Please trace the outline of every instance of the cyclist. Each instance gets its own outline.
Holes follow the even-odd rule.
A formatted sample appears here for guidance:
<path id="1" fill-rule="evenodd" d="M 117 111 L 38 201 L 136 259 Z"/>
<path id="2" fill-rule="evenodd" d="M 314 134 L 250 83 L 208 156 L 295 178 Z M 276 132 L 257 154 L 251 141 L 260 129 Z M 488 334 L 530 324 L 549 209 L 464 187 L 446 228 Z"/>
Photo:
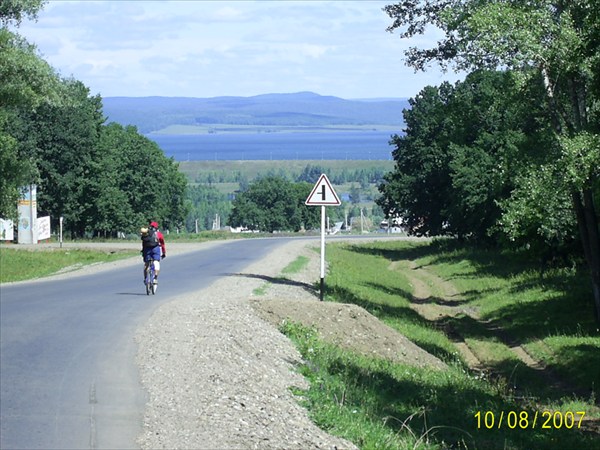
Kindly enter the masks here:
<path id="1" fill-rule="evenodd" d="M 156 285 L 160 269 L 160 263 L 161 257 L 166 259 L 166 247 L 163 234 L 159 231 L 157 222 L 151 221 L 148 227 L 141 228 L 142 251 L 142 255 L 144 263 L 144 284 L 149 263 L 153 260 L 155 261 L 155 277 L 154 282 Z"/>

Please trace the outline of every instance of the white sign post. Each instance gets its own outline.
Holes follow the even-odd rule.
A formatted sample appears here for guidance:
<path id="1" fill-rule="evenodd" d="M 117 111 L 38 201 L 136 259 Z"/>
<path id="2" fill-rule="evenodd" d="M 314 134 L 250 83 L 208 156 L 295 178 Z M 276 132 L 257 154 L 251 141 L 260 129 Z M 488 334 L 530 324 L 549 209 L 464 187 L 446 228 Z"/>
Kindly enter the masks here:
<path id="1" fill-rule="evenodd" d="M 29 185 L 22 188 L 23 193 L 18 203 L 18 213 L 19 217 L 18 226 L 18 244 L 37 244 L 37 226 L 36 222 L 37 214 L 37 201 L 36 196 L 37 190 L 36 185 Z"/>
<path id="2" fill-rule="evenodd" d="M 321 206 L 321 246 L 320 277 L 320 300 L 323 301 L 324 291 L 325 265 L 325 242 L 326 220 L 326 206 L 337 206 L 341 205 L 341 201 L 335 192 L 330 182 L 325 174 L 322 174 L 305 202 L 306 205 L 311 206 Z"/>

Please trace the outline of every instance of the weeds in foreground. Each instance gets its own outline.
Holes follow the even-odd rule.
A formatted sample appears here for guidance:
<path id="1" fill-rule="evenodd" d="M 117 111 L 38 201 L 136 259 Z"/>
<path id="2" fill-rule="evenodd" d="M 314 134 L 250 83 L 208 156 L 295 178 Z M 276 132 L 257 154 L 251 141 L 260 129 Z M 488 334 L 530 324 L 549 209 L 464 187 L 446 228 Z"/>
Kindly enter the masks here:
<path id="1" fill-rule="evenodd" d="M 306 363 L 298 369 L 311 383 L 307 391 L 296 389 L 294 393 L 299 396 L 314 422 L 329 433 L 348 439 L 362 449 L 444 449 L 448 448 L 523 449 L 563 449 L 568 448 L 593 449 L 597 437 L 583 433 L 576 422 L 569 427 L 543 429 L 540 423 L 533 426 L 534 409 L 524 409 L 520 402 L 510 395 L 504 384 L 491 382 L 484 377 L 470 374 L 457 364 L 444 371 L 413 367 L 355 355 L 320 340 L 315 330 L 297 324 L 287 323 L 281 329 L 297 346 Z M 511 413 L 512 421 L 505 420 L 499 427 L 500 414 Z M 523 420 L 522 411 L 528 415 L 527 423 Z"/>

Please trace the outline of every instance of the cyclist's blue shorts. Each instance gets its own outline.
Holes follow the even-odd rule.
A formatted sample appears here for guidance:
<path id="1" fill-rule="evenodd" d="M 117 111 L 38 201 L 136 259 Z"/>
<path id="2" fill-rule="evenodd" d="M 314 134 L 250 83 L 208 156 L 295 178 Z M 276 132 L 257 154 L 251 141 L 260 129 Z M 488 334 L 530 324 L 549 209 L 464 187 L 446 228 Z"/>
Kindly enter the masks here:
<path id="1" fill-rule="evenodd" d="M 151 260 L 160 261 L 161 257 L 161 246 L 157 246 L 153 248 L 144 248 L 142 251 L 143 260 L 146 262 Z"/>

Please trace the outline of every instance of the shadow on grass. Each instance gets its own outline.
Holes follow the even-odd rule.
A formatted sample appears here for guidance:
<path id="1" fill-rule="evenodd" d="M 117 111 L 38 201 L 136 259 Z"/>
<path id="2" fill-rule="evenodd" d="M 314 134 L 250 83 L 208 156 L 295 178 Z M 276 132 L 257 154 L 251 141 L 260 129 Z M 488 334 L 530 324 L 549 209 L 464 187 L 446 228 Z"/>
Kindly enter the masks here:
<path id="1" fill-rule="evenodd" d="M 365 282 L 363 285 L 382 292 L 386 294 L 404 298 L 412 303 L 421 304 L 429 303 L 447 306 L 455 306 L 464 305 L 469 303 L 463 300 L 448 300 L 448 299 L 435 296 L 431 296 L 424 299 L 415 298 L 410 292 L 400 288 L 390 288 L 379 283 L 369 282 Z"/>
<path id="2" fill-rule="evenodd" d="M 508 333 L 523 340 L 533 337 L 541 338 L 561 332 L 570 333 L 582 332 L 591 335 L 597 334 L 597 325 L 594 321 L 594 315 L 591 288 L 586 271 L 582 269 L 578 272 L 569 271 L 540 272 L 538 261 L 510 252 L 499 252 L 470 248 L 452 240 L 441 240 L 423 244 L 413 244 L 409 246 L 393 249 L 384 248 L 380 245 L 351 245 L 346 248 L 355 253 L 382 256 L 390 261 L 413 260 L 429 257 L 432 265 L 446 263 L 458 264 L 467 260 L 473 269 L 470 273 L 462 273 L 455 278 L 471 278 L 475 279 L 493 277 L 512 280 L 515 285 L 505 294 L 515 296 L 533 289 L 539 289 L 543 291 L 554 291 L 555 295 L 543 301 L 521 302 L 499 309 L 491 320 L 498 321 Z M 478 299 L 485 295 L 494 294 L 494 289 L 473 289 L 462 294 L 466 302 Z M 523 280 L 518 283 L 513 280 L 518 277 Z"/>
<path id="3" fill-rule="evenodd" d="M 527 424 L 517 422 L 522 406 L 509 401 L 475 381 L 466 382 L 459 377 L 436 375 L 411 368 L 384 369 L 360 365 L 341 355 L 334 358 L 328 356 L 326 366 L 320 369 L 339 379 L 338 383 L 322 384 L 312 389 L 331 390 L 317 395 L 325 395 L 337 402 L 339 407 L 363 411 L 373 423 L 383 423 L 392 433 L 402 433 L 407 425 L 417 437 L 427 434 L 430 442 L 436 442 L 444 448 L 475 448 L 498 449 L 512 448 L 559 449 L 572 448 L 591 449 L 598 436 L 585 434 L 578 430 L 558 429 L 542 429 L 538 422 L 536 430 L 532 426 L 534 411 L 530 409 Z M 513 426 L 509 427 L 506 416 L 503 423 L 499 424 L 501 412 L 507 415 L 513 410 Z"/>
<path id="4" fill-rule="evenodd" d="M 589 395 L 597 395 L 600 391 L 600 347 L 588 344 L 564 345 L 555 355 L 556 361 L 561 361 L 560 365 L 552 364 L 551 368 L 564 378 L 570 379 L 576 381 L 578 385 L 582 387 L 582 396 Z M 595 402 L 600 407 L 600 398 L 596 397 Z M 583 370 L 581 366 L 583 361 L 586 365 L 587 370 Z"/>
<path id="5" fill-rule="evenodd" d="M 351 245 L 345 247 L 349 252 L 382 257 L 392 262 L 427 258 L 431 265 L 446 263 L 457 264 L 467 262 L 469 270 L 460 274 L 455 278 L 477 278 L 495 277 L 510 280 L 512 286 L 509 290 L 488 288 L 474 289 L 462 294 L 465 304 L 493 294 L 512 296 L 517 300 L 495 310 L 484 322 L 463 315 L 433 323 L 436 328 L 451 330 L 462 338 L 487 339 L 496 338 L 510 347 L 557 335 L 576 336 L 597 334 L 590 289 L 585 271 L 563 270 L 540 272 L 538 262 L 521 255 L 508 252 L 502 253 L 470 248 L 451 240 L 416 244 L 406 244 L 397 248 L 384 247 L 385 244 Z M 591 345 L 591 349 L 563 355 L 554 355 L 556 360 L 560 362 L 549 369 L 573 385 L 573 393 L 581 394 L 597 388 L 600 381 L 593 381 L 598 376 L 591 367 L 600 367 L 600 352 Z M 335 287 L 332 294 L 341 301 L 350 301 L 358 304 L 384 320 L 389 319 L 407 320 L 425 326 L 433 325 L 409 308 L 383 307 L 355 296 L 346 290 Z M 540 372 L 525 366 L 516 369 L 513 361 L 494 367 L 509 380 L 519 375 L 519 384 L 536 393 L 542 393 L 535 383 L 540 384 Z M 373 282 L 363 282 L 366 286 L 413 301 L 411 293 L 401 289 L 394 290 Z M 422 347 L 426 350 L 448 361 L 447 353 L 438 348 Z M 537 301 L 529 291 L 545 291 L 544 300 Z M 429 298 L 427 302 L 449 305 L 446 300 L 438 298 Z M 524 301 L 517 301 L 522 294 Z"/>

